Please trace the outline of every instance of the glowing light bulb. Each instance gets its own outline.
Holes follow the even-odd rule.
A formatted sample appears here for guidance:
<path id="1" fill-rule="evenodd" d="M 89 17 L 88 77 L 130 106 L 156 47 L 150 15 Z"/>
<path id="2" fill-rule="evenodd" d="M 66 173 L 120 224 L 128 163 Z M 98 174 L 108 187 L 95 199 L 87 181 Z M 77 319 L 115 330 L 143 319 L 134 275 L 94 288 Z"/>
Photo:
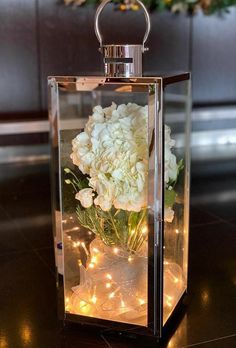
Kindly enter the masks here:
<path id="1" fill-rule="evenodd" d="M 168 301 L 166 301 L 166 303 L 168 307 L 172 307 L 172 303 Z"/>
<path id="2" fill-rule="evenodd" d="M 95 256 L 94 255 L 91 259 L 91 263 L 95 263 L 93 264 L 97 263 L 97 257 Z"/>
<path id="3" fill-rule="evenodd" d="M 173 300 L 173 297 L 168 295 L 166 295 L 167 299 L 169 300 Z"/>
<path id="4" fill-rule="evenodd" d="M 124 308 L 125 306 L 125 304 L 123 300 L 121 300 L 121 308 Z"/>
<path id="5" fill-rule="evenodd" d="M 110 280 L 112 280 L 112 278 L 111 274 L 106 274 L 106 278 Z"/>
<path id="6" fill-rule="evenodd" d="M 116 255 L 117 253 L 118 255 L 119 249 L 115 247 L 114 249 L 113 247 L 113 251 Z"/>
<path id="7" fill-rule="evenodd" d="M 140 305 L 141 305 L 145 304 L 145 300 L 144 300 L 140 298 L 139 301 Z"/>
<path id="8" fill-rule="evenodd" d="M 69 299 L 70 298 L 66 297 L 65 302 L 68 303 L 69 303 Z"/>
<path id="9" fill-rule="evenodd" d="M 146 226 L 144 226 L 141 231 L 144 236 L 148 231 L 148 227 Z"/>
<path id="10" fill-rule="evenodd" d="M 95 304 L 96 304 L 97 300 L 97 298 L 94 294 L 91 299 L 91 302 Z"/>
<path id="11" fill-rule="evenodd" d="M 111 283 L 106 283 L 106 287 L 107 289 L 111 288 Z"/>
<path id="12" fill-rule="evenodd" d="M 179 234 L 179 230 L 177 229 L 175 230 L 176 234 Z"/>
<path id="13" fill-rule="evenodd" d="M 133 260 L 132 256 L 129 256 L 128 259 L 129 262 L 132 262 Z"/>
<path id="14" fill-rule="evenodd" d="M 178 283 L 179 281 L 179 279 L 175 277 L 174 278 L 174 283 Z"/>
<path id="15" fill-rule="evenodd" d="M 88 314 L 91 308 L 91 305 L 90 305 L 84 301 L 82 299 L 80 302 L 79 312 L 83 313 L 84 314 Z"/>
<path id="16" fill-rule="evenodd" d="M 73 218 L 73 216 L 70 216 L 69 219 L 72 220 Z"/>
<path id="17" fill-rule="evenodd" d="M 80 258 L 78 261 L 79 268 L 81 265 L 82 267 L 82 262 Z"/>
<path id="18" fill-rule="evenodd" d="M 110 293 L 108 297 L 110 298 L 108 299 L 110 299 L 114 298 L 115 294 L 113 291 L 112 293 Z"/>

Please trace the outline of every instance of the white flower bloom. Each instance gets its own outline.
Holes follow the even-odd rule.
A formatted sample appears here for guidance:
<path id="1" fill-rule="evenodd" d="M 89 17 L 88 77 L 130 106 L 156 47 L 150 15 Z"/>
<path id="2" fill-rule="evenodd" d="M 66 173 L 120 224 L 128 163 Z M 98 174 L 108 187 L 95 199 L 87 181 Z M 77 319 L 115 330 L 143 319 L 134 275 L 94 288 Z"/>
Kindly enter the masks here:
<path id="1" fill-rule="evenodd" d="M 96 106 L 85 127 L 84 132 L 80 133 L 72 142 L 72 152 L 71 156 L 73 163 L 79 167 L 83 174 L 87 174 L 90 177 L 89 182 L 90 189 L 89 198 L 85 204 L 92 203 L 92 191 L 96 192 L 97 196 L 94 200 L 94 204 L 99 205 L 104 211 L 108 210 L 113 206 L 117 209 L 121 209 L 129 211 L 138 211 L 147 206 L 147 185 L 148 161 L 148 106 L 143 107 L 133 103 L 117 105 L 113 102 L 111 106 L 103 109 L 101 106 Z M 170 137 L 170 128 L 165 125 L 165 181 L 166 185 L 170 180 L 175 180 L 177 173 L 176 157 L 172 153 L 170 148 L 174 146 L 174 142 Z"/>
<path id="2" fill-rule="evenodd" d="M 85 188 L 76 193 L 75 198 L 80 201 L 81 205 L 85 208 L 88 208 L 92 206 L 93 204 L 93 199 L 94 193 L 91 191 L 94 191 L 90 188 Z"/>
<path id="3" fill-rule="evenodd" d="M 173 220 L 174 216 L 174 212 L 172 208 L 170 207 L 165 207 L 164 212 L 164 221 L 167 222 L 171 223 Z"/>
<path id="4" fill-rule="evenodd" d="M 171 131 L 169 126 L 165 125 L 165 182 L 167 185 L 169 181 L 175 181 L 177 177 L 178 169 L 177 161 L 176 160 L 176 156 L 171 152 L 171 148 L 175 145 L 175 140 L 171 139 L 170 135 Z"/>

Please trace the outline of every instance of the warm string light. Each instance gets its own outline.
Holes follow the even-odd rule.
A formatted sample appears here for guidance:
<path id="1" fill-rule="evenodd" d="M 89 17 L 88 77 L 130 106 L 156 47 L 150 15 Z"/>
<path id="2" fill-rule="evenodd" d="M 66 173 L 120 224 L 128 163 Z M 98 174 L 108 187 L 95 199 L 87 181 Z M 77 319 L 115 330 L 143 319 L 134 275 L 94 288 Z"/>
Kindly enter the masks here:
<path id="1" fill-rule="evenodd" d="M 65 228 L 64 233 L 67 233 L 80 230 L 81 229 L 77 226 L 72 228 L 66 229 Z"/>
<path id="2" fill-rule="evenodd" d="M 96 264 L 97 262 L 97 256 L 93 256 L 91 259 L 91 262 Z"/>
<path id="3" fill-rule="evenodd" d="M 82 248 L 90 261 L 88 265 L 89 269 L 94 269 L 98 262 L 99 254 L 102 252 L 98 248 L 94 247 L 92 249 L 92 257 L 84 241 L 73 241 L 72 239 L 72 244 L 74 248 Z M 112 274 L 106 272 L 105 277 L 108 281 L 104 283 L 107 290 L 112 289 L 112 291 L 107 295 L 109 300 L 111 300 L 116 297 L 120 298 L 120 310 L 124 310 L 126 308 L 126 304 L 122 297 L 122 295 L 120 291 L 121 287 L 117 287 L 116 289 L 112 288 L 116 283 L 113 279 Z M 92 311 L 93 306 L 97 304 L 98 300 L 95 290 L 88 301 L 80 300 L 79 305 L 79 312 L 84 314 L 89 315 Z M 146 300 L 142 298 L 136 298 L 140 306 L 146 304 Z M 142 235 L 145 235 L 148 231 L 147 225 L 146 227 L 145 225 L 141 231 Z M 113 253 L 117 255 L 120 251 L 120 249 L 116 247 L 112 248 Z M 69 308 L 69 298 L 66 298 L 65 303 L 67 311 Z M 134 255 L 129 255 L 127 259 L 131 263 L 134 259 Z M 79 267 L 83 265 L 81 259 L 78 259 L 78 265 Z M 132 230 L 131 234 L 135 234 L 135 230 Z M 68 236 L 68 239 L 71 240 L 71 236 Z"/>
<path id="4" fill-rule="evenodd" d="M 93 295 L 91 299 L 91 301 L 94 305 L 95 303 L 96 305 L 97 299 L 96 295 Z"/>
<path id="5" fill-rule="evenodd" d="M 111 274 L 106 274 L 106 278 L 110 280 L 112 280 L 112 278 Z"/>
<path id="6" fill-rule="evenodd" d="M 109 299 L 110 299 L 114 298 L 116 294 L 120 289 L 120 287 L 119 287 L 116 289 L 108 295 Z"/>
<path id="7" fill-rule="evenodd" d="M 65 310 L 68 311 L 70 306 L 69 305 L 69 297 L 66 297 L 65 300 Z"/>
<path id="8" fill-rule="evenodd" d="M 91 299 L 91 302 L 94 304 L 96 304 L 97 300 L 96 293 L 96 286 L 94 286 L 93 295 Z"/>
<path id="9" fill-rule="evenodd" d="M 175 229 L 176 234 L 179 234 L 179 230 L 177 229 Z"/>
<path id="10" fill-rule="evenodd" d="M 114 254 L 118 254 L 119 253 L 119 249 L 117 247 L 113 248 L 113 250 Z"/>
<path id="11" fill-rule="evenodd" d="M 125 308 L 125 303 L 122 299 L 121 302 L 120 308 L 121 306 L 121 308 Z"/>
<path id="12" fill-rule="evenodd" d="M 97 256 L 93 256 L 91 259 L 90 263 L 89 264 L 89 268 L 93 269 L 97 263 Z"/>
<path id="13" fill-rule="evenodd" d="M 91 308 L 91 304 L 88 303 L 82 300 L 80 302 L 80 307 L 79 305 L 80 310 L 79 311 L 84 314 L 88 314 L 90 312 Z"/>
<path id="14" fill-rule="evenodd" d="M 144 227 L 143 226 L 141 232 L 143 235 L 147 234 L 148 230 L 148 228 L 146 224 Z"/>

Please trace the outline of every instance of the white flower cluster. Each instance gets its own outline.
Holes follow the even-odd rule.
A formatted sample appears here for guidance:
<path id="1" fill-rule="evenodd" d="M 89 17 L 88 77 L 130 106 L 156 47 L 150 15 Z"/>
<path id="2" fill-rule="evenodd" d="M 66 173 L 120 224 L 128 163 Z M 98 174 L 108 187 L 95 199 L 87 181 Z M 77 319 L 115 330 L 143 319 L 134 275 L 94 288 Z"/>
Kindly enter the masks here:
<path id="1" fill-rule="evenodd" d="M 171 139 L 170 135 L 171 133 L 171 129 L 166 124 L 165 127 L 165 183 L 167 187 L 170 181 L 175 181 L 177 178 L 178 170 L 178 166 L 176 161 L 176 157 L 171 151 L 171 150 L 175 144 L 175 140 Z"/>
<path id="2" fill-rule="evenodd" d="M 72 140 L 73 150 L 71 156 L 73 163 L 78 166 L 82 173 L 89 175 L 89 186 L 91 187 L 79 191 L 76 196 L 84 207 L 88 208 L 93 204 L 100 206 L 102 210 L 107 211 L 113 206 L 117 209 L 139 212 L 143 208 L 147 206 L 147 186 L 148 158 L 148 141 L 147 137 L 148 117 L 148 106 L 143 107 L 133 103 L 117 105 L 113 102 L 110 107 L 104 108 L 97 106 L 93 109 L 93 113 L 86 125 L 84 131 L 79 134 Z M 166 155 L 165 164 L 165 180 L 166 184 L 171 180 L 175 180 L 177 173 L 176 157 L 171 153 L 171 147 L 175 144 L 170 137 L 170 128 L 165 126 L 166 138 L 165 151 Z M 94 193 L 96 193 L 96 198 L 93 199 Z"/>

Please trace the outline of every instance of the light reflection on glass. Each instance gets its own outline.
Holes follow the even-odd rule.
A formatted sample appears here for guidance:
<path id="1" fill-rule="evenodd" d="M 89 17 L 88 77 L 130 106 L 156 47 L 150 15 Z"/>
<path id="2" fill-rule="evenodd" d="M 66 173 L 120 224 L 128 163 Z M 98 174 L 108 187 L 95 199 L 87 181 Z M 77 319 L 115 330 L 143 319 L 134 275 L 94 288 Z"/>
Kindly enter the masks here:
<path id="1" fill-rule="evenodd" d="M 205 307 L 209 304 L 210 298 L 209 293 L 205 288 L 201 293 L 201 298 L 203 306 Z"/>
<path id="2" fill-rule="evenodd" d="M 172 337 L 171 338 L 168 343 L 167 348 L 174 348 L 179 347 L 179 343 L 182 342 L 183 342 L 184 346 L 187 342 L 187 316 L 186 313 L 182 320 L 179 326 Z"/>
<path id="3" fill-rule="evenodd" d="M 8 346 L 8 344 L 6 336 L 2 336 L 1 334 L 0 339 L 0 348 L 7 348 Z"/>
<path id="4" fill-rule="evenodd" d="M 32 343 L 32 330 L 28 322 L 23 322 L 20 329 L 20 335 L 24 345 L 27 346 L 28 346 L 28 344 Z"/>

